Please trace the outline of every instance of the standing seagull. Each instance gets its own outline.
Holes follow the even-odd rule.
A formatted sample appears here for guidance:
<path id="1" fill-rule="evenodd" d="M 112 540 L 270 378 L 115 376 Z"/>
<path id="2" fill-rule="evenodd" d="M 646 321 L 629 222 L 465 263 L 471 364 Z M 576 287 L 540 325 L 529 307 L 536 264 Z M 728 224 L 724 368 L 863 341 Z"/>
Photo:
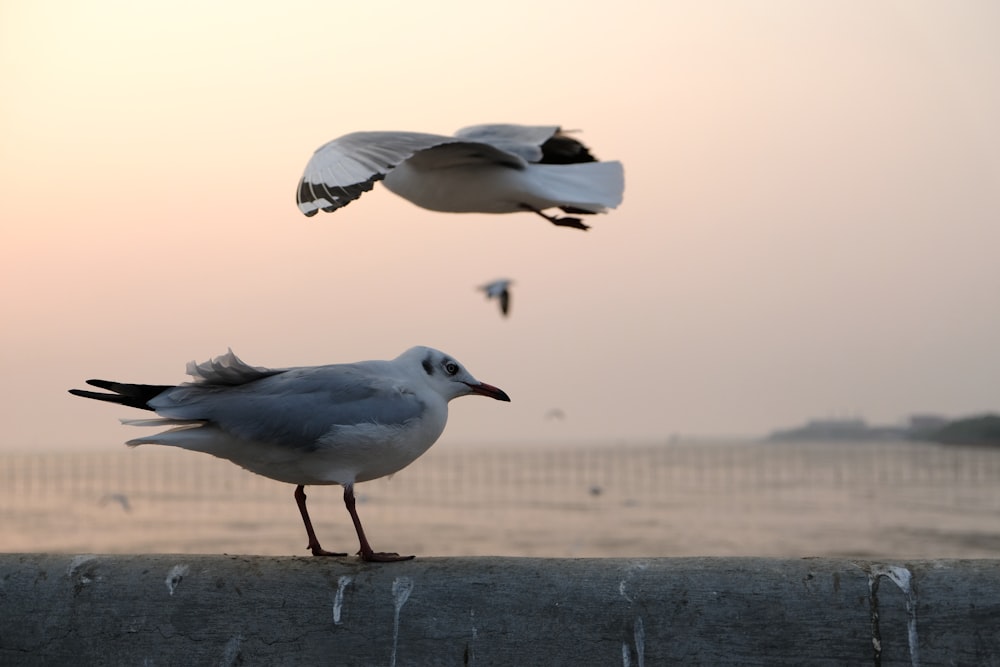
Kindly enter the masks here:
<path id="1" fill-rule="evenodd" d="M 446 426 L 449 400 L 473 393 L 509 402 L 506 392 L 477 380 L 452 358 L 429 347 L 413 347 L 392 361 L 374 361 L 281 369 L 256 368 L 241 361 L 232 351 L 202 364 L 188 363 L 187 372 L 195 381 L 176 385 L 129 384 L 88 379 L 87 383 L 112 393 L 72 389 L 70 394 L 153 411 L 161 418 L 122 421 L 137 426 L 173 426 L 168 431 L 127 441 L 126 445 L 157 444 L 208 453 L 275 480 L 297 485 L 294 494 L 314 556 L 346 556 L 324 550 L 317 540 L 306 507 L 305 485 L 338 484 L 344 486 L 344 501 L 360 540 L 359 554 L 364 561 L 403 561 L 414 557 L 372 551 L 355 508 L 354 484 L 393 474 L 413 462 L 437 440 Z"/>
<path id="2" fill-rule="evenodd" d="M 467 127 L 450 136 L 411 132 L 354 132 L 333 140 L 318 148 L 306 166 L 297 194 L 298 208 L 307 216 L 339 209 L 373 188 L 375 181 L 383 180 L 387 189 L 421 207 L 435 211 L 461 213 L 508 213 L 531 211 L 557 225 L 585 230 L 589 228 L 577 217 L 556 217 L 542 211 L 554 207 L 573 214 L 599 214 L 622 203 L 625 176 L 620 161 L 597 162 L 586 146 L 556 126 L 529 126 L 509 124 L 492 124 Z"/>
<path id="3" fill-rule="evenodd" d="M 498 279 L 477 288 L 484 291 L 488 299 L 493 298 L 498 299 L 500 308 L 502 315 L 506 317 L 509 313 L 510 297 L 509 286 L 514 282 L 508 279 Z"/>

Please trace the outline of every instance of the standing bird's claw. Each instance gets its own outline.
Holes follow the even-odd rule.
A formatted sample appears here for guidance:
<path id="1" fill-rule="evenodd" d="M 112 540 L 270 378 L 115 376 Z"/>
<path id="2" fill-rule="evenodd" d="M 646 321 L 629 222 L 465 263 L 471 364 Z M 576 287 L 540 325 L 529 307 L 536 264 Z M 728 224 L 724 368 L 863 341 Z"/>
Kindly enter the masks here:
<path id="1" fill-rule="evenodd" d="M 345 557 L 349 554 L 346 553 L 330 552 L 322 548 L 319 545 L 306 547 L 311 551 L 313 556 L 338 557 Z"/>
<path id="2" fill-rule="evenodd" d="M 415 559 L 415 555 L 401 556 L 397 553 L 391 552 L 376 552 L 359 550 L 358 554 L 363 561 L 368 562 L 397 562 Z"/>

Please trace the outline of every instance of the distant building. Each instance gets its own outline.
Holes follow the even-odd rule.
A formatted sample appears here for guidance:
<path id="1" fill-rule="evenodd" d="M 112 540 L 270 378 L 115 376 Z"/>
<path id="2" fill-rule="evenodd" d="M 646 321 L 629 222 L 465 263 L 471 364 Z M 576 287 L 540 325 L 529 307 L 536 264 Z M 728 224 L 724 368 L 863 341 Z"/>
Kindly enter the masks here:
<path id="1" fill-rule="evenodd" d="M 774 431 L 766 439 L 772 441 L 828 441 L 833 440 L 854 441 L 903 439 L 907 437 L 906 430 L 901 427 L 869 426 L 865 420 L 857 418 L 850 419 L 834 419 L 810 420 L 803 426 L 791 429 Z"/>
<path id="2" fill-rule="evenodd" d="M 814 419 L 799 427 L 773 431 L 765 440 L 785 442 L 909 440 L 961 444 L 1000 444 L 1000 415 L 990 413 L 953 420 L 939 415 L 922 413 L 910 415 L 903 426 L 874 426 L 859 418 L 839 419 Z"/>
<path id="3" fill-rule="evenodd" d="M 911 436 L 915 437 L 935 431 L 943 427 L 949 422 L 948 418 L 939 415 L 925 414 L 913 414 L 908 419 L 908 429 Z"/>

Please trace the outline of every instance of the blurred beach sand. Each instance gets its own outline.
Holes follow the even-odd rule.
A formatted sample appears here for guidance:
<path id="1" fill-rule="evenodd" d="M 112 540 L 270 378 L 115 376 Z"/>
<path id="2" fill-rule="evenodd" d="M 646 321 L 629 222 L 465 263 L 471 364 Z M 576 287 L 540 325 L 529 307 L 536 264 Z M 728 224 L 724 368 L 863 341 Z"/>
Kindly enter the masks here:
<path id="1" fill-rule="evenodd" d="M 480 555 L 565 557 L 772 556 L 777 557 L 938 558 L 1000 558 L 1000 450 L 915 443 L 780 443 L 707 442 L 595 447 L 463 448 L 456 443 L 441 444 L 395 477 L 357 485 L 358 509 L 374 549 L 424 556 Z M 294 487 L 262 478 L 207 455 L 147 446 L 132 451 L 123 447 L 104 453 L 3 454 L 0 476 L 0 551 L 82 553 L 211 553 L 307 556 L 305 534 L 292 495 Z M 355 553 L 357 542 L 338 486 L 307 487 L 310 511 L 321 543 L 328 549 Z"/>

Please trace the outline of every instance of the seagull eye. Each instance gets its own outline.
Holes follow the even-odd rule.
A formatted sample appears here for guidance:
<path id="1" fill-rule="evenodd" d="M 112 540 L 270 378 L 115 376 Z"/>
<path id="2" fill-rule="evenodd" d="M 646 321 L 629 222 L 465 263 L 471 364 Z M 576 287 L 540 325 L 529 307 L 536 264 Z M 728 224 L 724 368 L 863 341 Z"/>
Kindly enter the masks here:
<path id="1" fill-rule="evenodd" d="M 451 376 L 455 375 L 458 372 L 459 368 L 457 364 L 453 362 L 449 361 L 444 364 L 444 368 L 447 374 Z"/>

